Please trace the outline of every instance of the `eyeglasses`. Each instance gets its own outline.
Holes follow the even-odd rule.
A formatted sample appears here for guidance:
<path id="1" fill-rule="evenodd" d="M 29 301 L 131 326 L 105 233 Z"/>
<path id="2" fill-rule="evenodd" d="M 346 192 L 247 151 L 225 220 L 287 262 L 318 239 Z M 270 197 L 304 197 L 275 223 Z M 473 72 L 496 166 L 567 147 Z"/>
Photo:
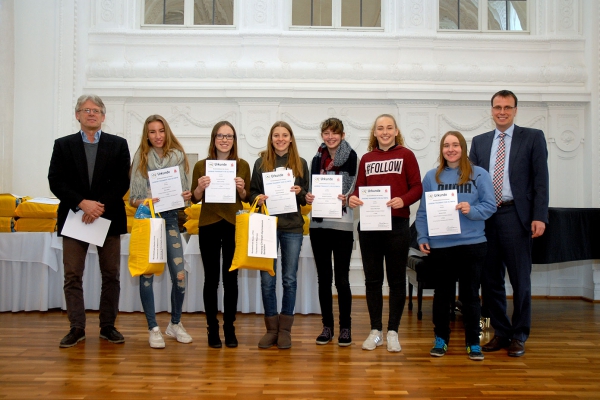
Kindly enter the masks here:
<path id="1" fill-rule="evenodd" d="M 102 113 L 102 110 L 98 109 L 91 109 L 87 108 L 85 109 L 79 109 L 78 112 L 83 112 L 87 114 L 93 114 L 97 115 Z"/>
<path id="2" fill-rule="evenodd" d="M 217 134 L 216 137 L 217 139 L 221 140 L 225 139 L 226 140 L 232 140 L 234 139 L 234 135 L 228 134 Z"/>
<path id="3" fill-rule="evenodd" d="M 507 106 L 501 107 L 503 106 L 495 106 L 491 108 L 496 112 L 500 112 L 502 111 L 506 112 L 509 112 L 516 108 L 516 107 L 511 106 Z"/>

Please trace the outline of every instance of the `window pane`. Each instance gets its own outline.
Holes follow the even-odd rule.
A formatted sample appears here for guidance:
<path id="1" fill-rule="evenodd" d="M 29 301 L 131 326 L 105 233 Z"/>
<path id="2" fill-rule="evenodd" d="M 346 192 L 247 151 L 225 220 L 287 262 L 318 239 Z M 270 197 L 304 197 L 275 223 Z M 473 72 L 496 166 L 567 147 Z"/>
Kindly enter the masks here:
<path id="1" fill-rule="evenodd" d="M 332 0 L 293 0 L 292 5 L 292 25 L 301 26 L 332 26 Z M 311 16 L 311 9 L 312 11 L 312 19 Z"/>
<path id="2" fill-rule="evenodd" d="M 439 0 L 439 29 L 458 29 L 458 0 Z"/>
<path id="3" fill-rule="evenodd" d="M 233 0 L 194 0 L 194 25 L 233 25 Z"/>
<path id="4" fill-rule="evenodd" d="M 381 0 L 342 0 L 342 26 L 363 27 L 381 27 Z"/>
<path id="5" fill-rule="evenodd" d="M 515 0 L 511 1 L 503 0 L 488 0 L 488 30 L 505 30 L 518 31 L 527 30 L 527 0 Z"/>
<path id="6" fill-rule="evenodd" d="M 145 24 L 160 24 L 179 25 L 183 25 L 184 21 L 184 0 L 145 0 Z"/>
<path id="7" fill-rule="evenodd" d="M 479 28 L 478 18 L 479 12 L 479 0 L 459 0 L 459 29 L 472 30 L 478 30 Z"/>

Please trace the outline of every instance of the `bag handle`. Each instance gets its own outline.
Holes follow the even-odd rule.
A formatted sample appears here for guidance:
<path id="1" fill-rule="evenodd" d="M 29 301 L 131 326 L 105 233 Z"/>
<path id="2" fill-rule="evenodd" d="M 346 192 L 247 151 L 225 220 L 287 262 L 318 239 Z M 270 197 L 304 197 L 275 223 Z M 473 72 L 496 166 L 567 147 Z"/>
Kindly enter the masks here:
<path id="1" fill-rule="evenodd" d="M 145 199 L 143 203 L 144 205 L 148 205 L 149 208 L 151 213 L 152 218 L 156 218 L 154 209 L 152 199 Z"/>
<path id="2" fill-rule="evenodd" d="M 256 209 L 258 206 L 259 197 L 257 196 L 252 204 L 251 209 L 250 207 L 249 213 L 253 213 L 257 212 Z M 262 213 L 268 216 L 270 215 L 268 211 L 268 209 L 266 205 L 266 202 L 263 202 L 263 204 L 261 207 Z"/>

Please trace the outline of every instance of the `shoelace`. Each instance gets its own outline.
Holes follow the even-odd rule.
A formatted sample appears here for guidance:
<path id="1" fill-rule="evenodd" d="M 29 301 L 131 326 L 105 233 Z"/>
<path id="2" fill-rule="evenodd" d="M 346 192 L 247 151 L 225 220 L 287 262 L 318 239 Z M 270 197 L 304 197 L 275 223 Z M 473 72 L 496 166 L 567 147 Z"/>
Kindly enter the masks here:
<path id="1" fill-rule="evenodd" d="M 328 327 L 324 327 L 322 332 L 321 335 L 322 336 L 326 336 L 324 337 L 330 338 L 332 337 L 332 333 L 330 328 Z"/>
<path id="2" fill-rule="evenodd" d="M 345 328 L 341 330 L 340 335 L 340 339 L 349 339 L 350 337 L 350 330 Z"/>
<path id="3" fill-rule="evenodd" d="M 470 346 L 470 352 L 480 353 L 481 351 L 481 347 L 478 345 L 472 345 L 474 346 Z"/>

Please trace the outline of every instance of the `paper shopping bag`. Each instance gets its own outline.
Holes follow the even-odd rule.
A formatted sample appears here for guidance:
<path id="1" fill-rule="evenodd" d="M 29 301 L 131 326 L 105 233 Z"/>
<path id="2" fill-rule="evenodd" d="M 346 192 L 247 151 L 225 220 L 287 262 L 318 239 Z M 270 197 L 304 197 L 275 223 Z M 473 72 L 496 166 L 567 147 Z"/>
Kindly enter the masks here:
<path id="1" fill-rule="evenodd" d="M 135 218 L 133 224 L 130 238 L 129 257 L 128 266 L 132 277 L 149 274 L 154 274 L 159 275 L 163 273 L 166 260 L 166 232 L 164 219 L 160 218 L 156 218 L 151 200 L 145 200 L 143 204 L 148 204 L 150 209 L 152 218 Z"/>
<path id="2" fill-rule="evenodd" d="M 236 247 L 230 271 L 242 268 L 264 271 L 268 272 L 271 276 L 275 276 L 274 267 L 274 259 L 277 258 L 276 245 L 274 255 L 269 249 L 269 258 L 267 258 L 266 249 L 260 250 L 260 243 L 266 244 L 264 234 L 262 239 L 258 237 L 256 243 L 256 250 L 252 250 L 255 253 L 263 254 L 259 257 L 249 255 L 249 251 L 251 246 L 250 241 L 253 236 L 258 236 L 260 231 L 266 233 L 269 238 L 272 234 L 276 240 L 276 230 L 277 218 L 273 217 L 265 224 L 264 219 L 258 218 L 253 223 L 256 227 L 254 232 L 250 233 L 250 224 L 251 216 L 260 214 L 256 213 L 258 199 L 256 199 L 248 213 L 241 213 L 236 216 L 236 224 L 235 241 Z M 268 211 L 263 204 L 263 211 L 268 217 Z M 272 232 L 273 218 L 274 219 L 275 233 Z M 270 245 L 267 246 L 270 249 Z"/>
<path id="3" fill-rule="evenodd" d="M 273 259 L 277 257 L 277 217 L 274 217 L 258 213 L 253 213 L 249 215 L 248 242 L 248 256 L 256 257 L 269 258 Z"/>

